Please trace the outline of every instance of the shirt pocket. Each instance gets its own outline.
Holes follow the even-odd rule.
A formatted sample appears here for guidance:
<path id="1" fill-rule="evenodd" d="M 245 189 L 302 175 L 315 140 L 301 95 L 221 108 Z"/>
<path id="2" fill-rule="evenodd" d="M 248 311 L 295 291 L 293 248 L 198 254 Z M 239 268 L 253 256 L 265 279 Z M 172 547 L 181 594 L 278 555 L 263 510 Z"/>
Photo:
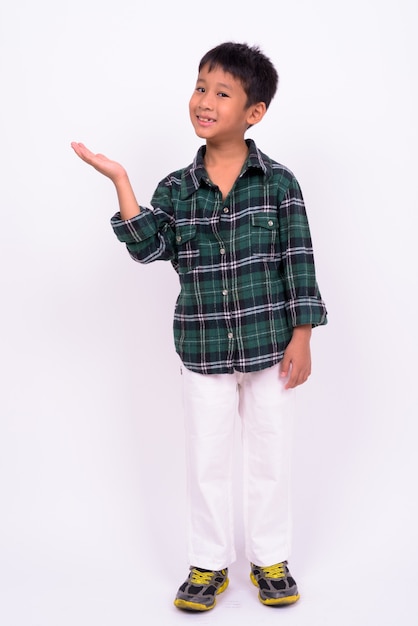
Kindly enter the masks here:
<path id="1" fill-rule="evenodd" d="M 176 231 L 176 240 L 178 255 L 178 271 L 181 275 L 194 269 L 198 265 L 199 255 L 199 249 L 196 236 L 197 229 L 196 225 L 190 225 L 177 226 Z"/>
<path id="2" fill-rule="evenodd" d="M 250 239 L 251 251 L 253 255 L 262 257 L 273 260 L 280 256 L 279 243 L 279 221 L 276 214 L 263 213 L 261 214 L 253 214 L 251 217 L 251 232 Z"/>

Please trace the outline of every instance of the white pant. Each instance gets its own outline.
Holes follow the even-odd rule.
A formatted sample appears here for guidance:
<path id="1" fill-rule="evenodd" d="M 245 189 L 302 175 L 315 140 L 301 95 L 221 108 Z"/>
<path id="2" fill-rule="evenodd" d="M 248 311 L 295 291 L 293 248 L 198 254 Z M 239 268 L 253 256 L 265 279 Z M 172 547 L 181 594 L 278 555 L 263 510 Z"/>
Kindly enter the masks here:
<path id="1" fill-rule="evenodd" d="M 233 516 L 233 483 L 232 479 L 234 431 L 237 408 L 242 422 L 245 549 L 248 560 L 262 567 L 289 559 L 291 539 L 290 498 L 290 464 L 293 406 L 293 391 L 284 389 L 284 382 L 279 377 L 279 365 L 256 372 L 206 375 L 195 373 L 182 367 L 183 391 L 185 414 L 188 496 L 188 557 L 190 565 L 216 570 L 226 567 L 235 560 Z"/>

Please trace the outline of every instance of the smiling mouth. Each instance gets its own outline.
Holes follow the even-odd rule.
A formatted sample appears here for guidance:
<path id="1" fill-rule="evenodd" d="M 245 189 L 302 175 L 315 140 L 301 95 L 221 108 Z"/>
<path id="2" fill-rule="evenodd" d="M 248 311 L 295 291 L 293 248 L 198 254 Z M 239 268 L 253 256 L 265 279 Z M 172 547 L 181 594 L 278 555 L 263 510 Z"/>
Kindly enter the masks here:
<path id="1" fill-rule="evenodd" d="M 206 118 L 201 116 L 197 116 L 197 119 L 202 123 L 212 123 L 216 121 L 212 118 Z"/>

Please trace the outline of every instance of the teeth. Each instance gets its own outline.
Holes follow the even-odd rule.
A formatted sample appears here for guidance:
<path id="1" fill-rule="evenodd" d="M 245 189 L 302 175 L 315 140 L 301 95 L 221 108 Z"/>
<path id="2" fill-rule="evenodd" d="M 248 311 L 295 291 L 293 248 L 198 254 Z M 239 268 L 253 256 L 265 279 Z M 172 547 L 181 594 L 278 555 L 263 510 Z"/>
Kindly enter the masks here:
<path id="1" fill-rule="evenodd" d="M 200 116 L 199 115 L 199 120 L 205 122 L 212 122 L 215 121 L 211 118 L 204 118 Z"/>

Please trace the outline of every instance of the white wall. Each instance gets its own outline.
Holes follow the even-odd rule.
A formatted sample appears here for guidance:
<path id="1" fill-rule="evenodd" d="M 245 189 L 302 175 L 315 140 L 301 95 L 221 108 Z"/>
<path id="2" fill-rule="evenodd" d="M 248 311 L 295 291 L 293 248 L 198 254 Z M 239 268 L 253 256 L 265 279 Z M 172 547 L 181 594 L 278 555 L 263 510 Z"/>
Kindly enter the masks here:
<path id="1" fill-rule="evenodd" d="M 299 395 L 294 468 L 295 543 L 292 563 L 304 600 L 280 618 L 290 624 L 417 624 L 413 596 L 417 582 L 416 425 L 417 331 L 416 202 L 417 86 L 416 3 L 412 0 L 286 1 L 193 3 L 186 1 L 150 3 L 100 0 L 3 0 L 0 9 L 0 187 L 1 227 L 0 570 L 0 623 L 5 626 L 136 625 L 146 607 L 153 606 L 149 624 L 176 624 L 187 618 L 171 607 L 172 596 L 187 571 L 183 532 L 184 477 L 182 420 L 177 363 L 170 330 L 178 280 L 168 263 L 142 267 L 132 262 L 111 231 L 108 220 L 117 208 L 111 184 L 76 158 L 69 145 L 75 139 L 126 164 L 141 204 L 147 204 L 158 181 L 171 170 L 189 163 L 200 143 L 189 124 L 187 107 L 200 57 L 212 46 L 229 39 L 260 45 L 276 64 L 281 78 L 279 91 L 263 123 L 249 133 L 263 150 L 292 169 L 302 185 L 310 218 L 320 287 L 329 309 L 329 325 L 313 332 L 314 373 Z M 278 615 L 253 602 L 245 560 L 237 563 L 229 597 L 204 622 L 270 623 Z"/>

